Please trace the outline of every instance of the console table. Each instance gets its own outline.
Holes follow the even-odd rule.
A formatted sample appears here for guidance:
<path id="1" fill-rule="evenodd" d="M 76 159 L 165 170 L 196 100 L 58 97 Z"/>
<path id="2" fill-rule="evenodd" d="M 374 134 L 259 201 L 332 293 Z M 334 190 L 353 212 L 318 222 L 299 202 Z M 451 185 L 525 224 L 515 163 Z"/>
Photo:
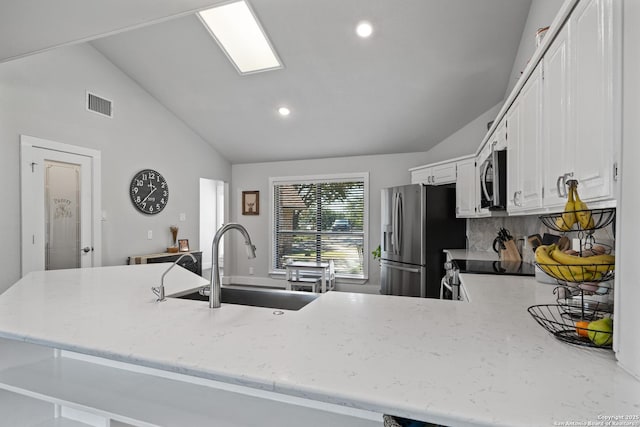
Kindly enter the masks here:
<path id="1" fill-rule="evenodd" d="M 198 275 L 202 276 L 202 251 L 192 251 L 188 252 L 167 253 L 169 252 L 135 256 L 128 257 L 128 265 L 139 264 L 161 263 L 168 262 L 174 262 L 181 256 L 185 254 L 191 254 L 196 258 L 197 262 L 195 264 L 190 257 L 183 258 L 178 264 L 182 267 Z"/>

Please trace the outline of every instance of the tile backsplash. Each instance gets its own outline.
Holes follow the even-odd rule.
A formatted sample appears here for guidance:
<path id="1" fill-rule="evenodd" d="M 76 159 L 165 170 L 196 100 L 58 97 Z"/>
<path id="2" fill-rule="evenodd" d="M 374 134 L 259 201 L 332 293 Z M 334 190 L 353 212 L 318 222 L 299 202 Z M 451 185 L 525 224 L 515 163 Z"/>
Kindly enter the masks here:
<path id="1" fill-rule="evenodd" d="M 560 234 L 550 230 L 542 224 L 537 215 L 531 215 L 527 216 L 513 216 L 467 219 L 467 228 L 468 246 L 470 250 L 487 251 L 493 251 L 492 245 L 494 240 L 497 236 L 498 230 L 502 227 L 510 231 L 516 242 L 520 239 L 526 240 L 527 236 L 538 233 L 542 236 L 545 233 Z M 612 226 L 609 226 L 602 230 L 598 230 L 594 235 L 597 242 L 613 245 L 613 235 Z M 523 251 L 522 257 L 525 262 L 533 262 L 534 258 L 534 254 L 530 247 L 526 247 Z M 571 232 L 566 235 L 571 238 L 578 238 L 578 232 Z"/>

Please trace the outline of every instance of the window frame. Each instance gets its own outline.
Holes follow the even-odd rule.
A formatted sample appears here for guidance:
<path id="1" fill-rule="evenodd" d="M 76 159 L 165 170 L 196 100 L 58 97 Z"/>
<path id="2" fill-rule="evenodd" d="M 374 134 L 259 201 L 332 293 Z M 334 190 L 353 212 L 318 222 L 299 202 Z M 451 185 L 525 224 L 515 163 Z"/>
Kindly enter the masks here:
<path id="1" fill-rule="evenodd" d="M 316 175 L 294 176 L 269 177 L 269 195 L 270 199 L 269 220 L 269 275 L 286 275 L 285 269 L 276 269 L 274 265 L 275 253 L 274 255 L 275 241 L 275 206 L 274 202 L 275 194 L 275 185 L 299 184 L 311 184 L 352 181 L 358 180 L 363 182 L 363 204 L 364 208 L 363 217 L 363 276 L 340 274 L 336 274 L 337 277 L 353 283 L 363 283 L 368 281 L 369 275 L 369 205 L 369 172 L 361 172 L 357 173 L 341 173 Z"/>

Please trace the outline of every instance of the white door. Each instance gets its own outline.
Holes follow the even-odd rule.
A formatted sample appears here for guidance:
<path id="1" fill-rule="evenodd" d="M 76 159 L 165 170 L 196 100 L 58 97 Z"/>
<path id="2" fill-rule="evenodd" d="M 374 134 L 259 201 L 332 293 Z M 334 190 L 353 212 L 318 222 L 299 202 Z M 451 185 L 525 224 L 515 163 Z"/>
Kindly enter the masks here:
<path id="1" fill-rule="evenodd" d="M 475 217 L 475 191 L 476 177 L 475 158 L 457 161 L 456 199 L 456 215 L 458 218 Z"/>
<path id="2" fill-rule="evenodd" d="M 541 144 L 542 105 L 541 98 L 541 66 L 538 65 L 523 87 L 520 95 L 520 114 L 519 165 L 518 172 L 520 185 L 517 203 L 524 209 L 534 209 L 542 206 L 542 176 L 540 164 L 541 152 L 540 148 Z"/>
<path id="3" fill-rule="evenodd" d="M 575 178 L 579 183 L 578 191 L 583 200 L 611 198 L 614 156 L 614 142 L 616 138 L 614 130 L 614 118 L 616 107 L 614 100 L 614 52 L 612 21 L 612 2 L 608 0 L 587 0 L 579 2 L 570 19 L 570 62 L 572 90 L 571 94 L 572 126 L 570 132 L 576 148 L 572 154 L 575 164 Z"/>
<path id="4" fill-rule="evenodd" d="M 567 199 L 564 192 L 568 189 L 563 183 L 563 177 L 569 174 L 573 175 L 574 169 L 573 156 L 575 152 L 575 144 L 571 143 L 569 136 L 569 106 L 570 84 L 568 69 L 569 51 L 568 43 L 569 25 L 565 25 L 555 39 L 544 57 L 543 103 L 544 117 L 543 159 L 544 171 L 543 177 L 544 199 L 544 207 L 564 206 Z"/>
<path id="5" fill-rule="evenodd" d="M 32 271 L 90 267 L 101 264 L 95 250 L 96 244 L 94 225 L 96 214 L 93 201 L 94 183 L 94 158 L 89 155 L 71 153 L 72 147 L 30 137 L 23 136 L 21 158 L 22 212 L 22 275 Z"/>

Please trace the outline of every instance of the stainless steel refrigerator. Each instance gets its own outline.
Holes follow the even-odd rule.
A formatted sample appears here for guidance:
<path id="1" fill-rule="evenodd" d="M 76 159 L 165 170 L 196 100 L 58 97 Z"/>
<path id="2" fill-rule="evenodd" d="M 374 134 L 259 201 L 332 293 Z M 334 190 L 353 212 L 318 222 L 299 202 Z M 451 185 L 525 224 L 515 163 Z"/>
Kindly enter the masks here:
<path id="1" fill-rule="evenodd" d="M 456 199 L 455 194 L 455 185 L 437 186 L 428 186 L 420 184 L 402 186 L 382 189 L 381 236 L 381 294 L 434 298 L 439 298 L 440 282 L 444 274 L 444 249 L 466 248 L 466 219 L 456 219 L 455 214 Z"/>

